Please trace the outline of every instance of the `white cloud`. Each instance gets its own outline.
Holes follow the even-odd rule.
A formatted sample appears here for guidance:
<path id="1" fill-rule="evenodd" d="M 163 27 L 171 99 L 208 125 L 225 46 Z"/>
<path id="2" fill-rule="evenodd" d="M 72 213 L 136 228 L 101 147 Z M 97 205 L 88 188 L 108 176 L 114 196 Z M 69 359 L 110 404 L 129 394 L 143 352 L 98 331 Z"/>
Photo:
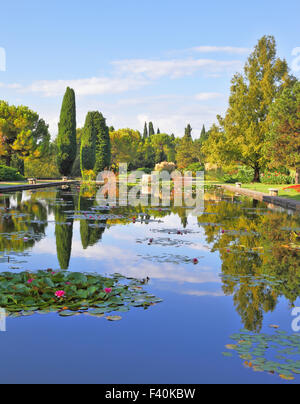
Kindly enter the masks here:
<path id="1" fill-rule="evenodd" d="M 172 79 L 178 78 L 194 74 L 201 69 L 205 73 L 210 74 L 221 73 L 219 72 L 228 73 L 241 69 L 241 61 L 236 60 L 226 61 L 221 61 L 210 59 L 183 59 L 161 60 L 139 59 L 129 59 L 125 60 L 116 61 L 112 63 L 120 73 L 132 74 L 145 76 L 153 80 L 158 79 L 164 76 L 168 76 Z"/>
<path id="2" fill-rule="evenodd" d="M 136 90 L 148 84 L 146 80 L 142 78 L 125 77 L 123 78 L 94 77 L 90 78 L 69 80 L 43 80 L 34 82 L 22 91 L 29 92 L 41 93 L 45 96 L 51 97 L 52 96 L 59 96 L 63 94 L 68 86 L 74 89 L 77 96 L 79 96 L 109 94 L 115 94 L 125 92 L 131 90 Z"/>
<path id="3" fill-rule="evenodd" d="M 194 97 L 183 97 L 175 102 L 169 101 L 154 102 L 147 105 L 142 104 L 140 109 L 144 109 L 137 114 L 136 118 L 139 128 L 143 128 L 144 123 L 151 121 L 154 123 L 155 127 L 159 127 L 161 132 L 173 133 L 177 136 L 183 136 L 185 127 L 189 122 L 192 126 L 193 130 L 192 134 L 194 138 L 199 137 L 203 124 L 208 128 L 214 123 L 216 122 L 216 116 L 225 112 L 226 104 L 221 97 L 221 104 L 215 105 L 213 107 L 204 103 L 200 104 Z"/>
<path id="4" fill-rule="evenodd" d="M 23 93 L 36 93 L 48 97 L 60 96 L 64 94 L 66 87 L 74 88 L 77 96 L 82 96 L 112 94 L 118 94 L 134 90 L 138 90 L 154 81 L 164 77 L 168 77 L 174 79 L 192 75 L 200 71 L 207 77 L 215 77 L 225 73 L 232 73 L 241 69 L 242 65 L 241 61 L 237 60 L 226 60 L 204 59 L 187 58 L 183 59 L 156 60 L 152 59 L 128 59 L 115 61 L 111 63 L 114 69 L 109 76 L 83 78 L 79 79 L 53 80 L 38 80 L 27 86 L 15 83 L 11 84 L 0 83 L 0 87 L 11 89 L 17 89 Z"/>
<path id="5" fill-rule="evenodd" d="M 188 50 L 200 53 L 218 53 L 239 54 L 237 55 L 249 54 L 252 50 L 248 48 L 239 47 L 227 46 L 199 46 L 197 47 L 193 47 Z"/>
<path id="6" fill-rule="evenodd" d="M 0 47 L 0 71 L 6 71 L 6 52 L 4 48 Z"/>
<path id="7" fill-rule="evenodd" d="M 181 284 L 186 283 L 198 284 L 209 283 L 221 284 L 221 280 L 219 276 L 213 272 L 213 268 L 205 268 L 205 272 L 200 270 L 192 272 L 187 268 L 182 268 L 181 266 L 169 264 L 160 264 L 142 261 L 139 264 L 136 260 L 136 253 L 127 249 L 123 249 L 110 244 L 98 244 L 83 251 L 80 240 L 73 240 L 72 247 L 72 258 L 79 258 L 101 262 L 103 263 L 98 272 L 102 272 L 103 268 L 109 268 L 109 274 L 118 272 L 124 275 L 140 279 L 149 276 L 152 281 L 176 282 Z M 56 256 L 56 250 L 55 239 L 44 239 L 37 244 L 34 251 L 36 255 L 44 256 L 45 254 Z"/>
<path id="8" fill-rule="evenodd" d="M 18 89 L 22 88 L 22 85 L 18 84 L 19 83 L 14 83 L 8 84 L 0 82 L 0 88 L 13 89 Z"/>
<path id="9" fill-rule="evenodd" d="M 222 97 L 223 95 L 223 94 L 215 92 L 203 92 L 195 95 L 196 100 L 201 101 L 205 101 Z"/>
<path id="10" fill-rule="evenodd" d="M 218 77 L 226 73 L 232 73 L 241 69 L 242 63 L 238 60 L 220 60 L 192 57 L 173 58 L 169 57 L 164 60 L 146 59 L 133 59 L 119 60 L 112 62 L 111 72 L 105 76 L 60 80 L 37 80 L 28 85 L 0 83 L 0 87 L 7 89 L 13 89 L 22 94 L 22 102 L 38 112 L 49 124 L 51 134 L 56 136 L 61 101 L 54 98 L 63 95 L 67 86 L 74 88 L 77 98 L 77 121 L 78 127 L 83 125 L 87 111 L 95 109 L 101 109 L 109 124 L 118 127 L 130 127 L 142 130 L 145 121 L 153 121 L 156 127 L 159 127 L 161 132 L 172 133 L 181 137 L 188 122 L 192 125 L 194 137 L 198 137 L 203 124 L 208 127 L 215 122 L 216 115 L 224 112 L 225 106 L 225 97 L 218 92 L 212 79 L 210 92 L 204 92 L 207 88 L 207 83 L 201 88 L 201 78 L 195 85 L 194 94 L 184 96 L 181 89 L 182 83 L 178 83 L 180 90 L 176 89 L 173 83 L 169 83 L 172 92 L 177 92 L 177 94 L 161 94 L 161 90 L 157 90 L 153 95 L 146 95 L 141 91 L 131 98 L 120 94 L 142 89 L 146 86 L 156 84 L 160 78 L 171 79 L 176 79 L 195 74 L 200 72 L 205 78 L 212 77 Z M 198 49 L 209 51 L 217 50 L 229 53 L 230 47 L 198 47 Z"/>
<path id="11" fill-rule="evenodd" d="M 198 290 L 199 291 L 194 290 L 196 291 L 190 291 L 182 292 L 182 294 L 186 295 L 202 297 L 208 296 L 213 297 L 223 297 L 225 296 L 223 292 L 221 291 L 212 292 L 208 291 L 204 291 Z"/>

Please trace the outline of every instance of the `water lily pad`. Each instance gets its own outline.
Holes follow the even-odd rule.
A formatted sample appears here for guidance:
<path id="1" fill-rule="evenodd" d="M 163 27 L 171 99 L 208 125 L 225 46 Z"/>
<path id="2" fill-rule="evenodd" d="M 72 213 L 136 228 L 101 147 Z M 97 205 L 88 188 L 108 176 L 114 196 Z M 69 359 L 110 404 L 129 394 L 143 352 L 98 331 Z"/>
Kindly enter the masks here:
<path id="1" fill-rule="evenodd" d="M 222 352 L 222 355 L 226 357 L 233 357 L 233 354 L 229 352 Z"/>
<path id="2" fill-rule="evenodd" d="M 122 317 L 120 316 L 108 316 L 105 318 L 109 321 L 118 321 L 122 319 Z"/>
<path id="3" fill-rule="evenodd" d="M 56 312 L 62 317 L 73 316 L 82 312 L 89 312 L 93 316 L 102 317 L 106 314 L 114 311 L 126 313 L 132 307 L 141 307 L 145 309 L 163 300 L 149 294 L 143 289 L 145 285 L 144 280 L 129 278 L 116 274 L 109 278 L 98 274 L 88 274 L 63 271 L 55 272 L 51 269 L 45 271 L 13 273 L 9 272 L 0 273 L 0 306 L 10 313 L 10 318 L 16 318 L 22 316 L 30 316 L 36 313 L 45 314 Z M 108 316 L 111 321 L 119 320 L 121 316 Z M 60 292 L 58 297 L 57 292 Z"/>

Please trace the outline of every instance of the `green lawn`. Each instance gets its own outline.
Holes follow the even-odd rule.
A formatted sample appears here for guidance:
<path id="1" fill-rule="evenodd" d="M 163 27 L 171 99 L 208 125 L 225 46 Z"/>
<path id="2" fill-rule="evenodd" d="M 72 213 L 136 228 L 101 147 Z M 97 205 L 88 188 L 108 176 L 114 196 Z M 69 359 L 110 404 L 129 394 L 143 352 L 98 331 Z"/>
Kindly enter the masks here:
<path id="1" fill-rule="evenodd" d="M 279 196 L 282 197 L 300 200 L 300 193 L 296 191 L 291 189 L 289 190 L 283 190 L 283 188 L 285 188 L 289 186 L 290 185 L 280 185 L 260 184 L 253 183 L 249 184 L 242 184 L 242 188 L 250 189 L 255 190 L 260 192 L 269 193 L 269 189 L 272 188 L 279 189 Z"/>
<path id="2" fill-rule="evenodd" d="M 0 181 L 0 190 L 1 188 L 2 187 L 18 185 L 28 185 L 28 181 L 14 181 L 10 182 L 6 181 Z M 50 183 L 53 182 L 58 182 L 58 180 L 39 180 L 38 179 L 37 184 L 48 182 Z"/>
<path id="3" fill-rule="evenodd" d="M 29 183 L 26 181 L 20 182 L 22 181 L 16 182 L 2 182 L 1 180 L 0 185 L 0 190 L 2 186 L 3 187 L 7 186 L 20 185 L 24 185 Z"/>

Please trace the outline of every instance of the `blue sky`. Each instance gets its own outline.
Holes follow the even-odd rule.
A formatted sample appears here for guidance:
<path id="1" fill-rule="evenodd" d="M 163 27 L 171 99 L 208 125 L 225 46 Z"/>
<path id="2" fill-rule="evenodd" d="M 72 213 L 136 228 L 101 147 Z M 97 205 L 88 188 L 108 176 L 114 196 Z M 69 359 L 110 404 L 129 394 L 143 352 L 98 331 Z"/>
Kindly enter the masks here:
<path id="1" fill-rule="evenodd" d="M 86 113 L 90 110 L 100 110 L 107 119 L 107 123 L 116 127 L 131 127 L 142 131 L 144 120 L 151 121 L 163 131 L 181 136 L 187 123 L 192 124 L 194 137 L 198 137 L 203 123 L 208 127 L 214 122 L 217 114 L 223 114 L 227 104 L 231 77 L 236 71 L 240 71 L 250 51 L 260 37 L 266 34 L 276 36 L 279 57 L 286 58 L 290 65 L 296 57 L 291 55 L 294 48 L 300 47 L 300 1 L 255 0 L 247 3 L 233 0 L 204 2 L 200 0 L 114 0 L 51 0 L 17 0 L 1 4 L 0 45 L 6 52 L 6 70 L 2 72 L 0 60 L 0 99 L 5 99 L 11 103 L 28 105 L 39 113 L 49 124 L 53 137 L 57 132 L 57 123 L 63 94 L 66 86 L 71 85 L 77 93 L 77 115 L 78 127 L 83 124 Z M 298 77 L 300 72 L 294 72 Z"/>

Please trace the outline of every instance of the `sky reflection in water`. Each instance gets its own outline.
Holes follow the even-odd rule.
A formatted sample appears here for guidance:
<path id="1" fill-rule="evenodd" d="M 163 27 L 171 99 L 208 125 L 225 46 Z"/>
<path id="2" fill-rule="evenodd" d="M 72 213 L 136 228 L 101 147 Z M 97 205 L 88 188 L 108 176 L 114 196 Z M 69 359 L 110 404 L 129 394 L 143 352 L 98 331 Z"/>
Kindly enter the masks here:
<path id="1" fill-rule="evenodd" d="M 0 370 L 1 381 L 96 382 L 120 383 L 135 382 L 189 383 L 212 382 L 260 382 L 277 383 L 283 380 L 266 372 L 256 372 L 243 366 L 243 361 L 237 354 L 230 358 L 222 356 L 226 344 L 232 343 L 230 336 L 243 328 L 256 333 L 276 333 L 268 326 L 274 323 L 291 335 L 291 308 L 299 302 L 300 289 L 299 272 L 299 216 L 271 210 L 265 205 L 245 199 L 241 200 L 212 192 L 206 194 L 205 214 L 200 217 L 189 216 L 189 210 L 175 208 L 170 211 L 147 208 L 117 208 L 110 211 L 92 210 L 97 205 L 92 189 L 65 191 L 51 189 L 0 197 L 0 231 L 1 271 L 35 270 L 48 268 L 107 274 L 117 273 L 136 278 L 150 278 L 148 289 L 165 301 L 145 311 L 138 309 L 125 313 L 120 324 L 110 324 L 100 319 L 81 317 L 62 319 L 52 315 L 7 320 L 8 333 L 0 333 L 0 352 L 6 367 Z M 140 213 L 148 214 L 149 224 L 140 223 Z M 109 214 L 118 215 L 118 219 L 111 219 Z M 192 262 L 197 257 L 198 265 Z M 294 374 L 296 383 L 299 377 Z M 78 216 L 87 218 L 79 220 Z"/>

